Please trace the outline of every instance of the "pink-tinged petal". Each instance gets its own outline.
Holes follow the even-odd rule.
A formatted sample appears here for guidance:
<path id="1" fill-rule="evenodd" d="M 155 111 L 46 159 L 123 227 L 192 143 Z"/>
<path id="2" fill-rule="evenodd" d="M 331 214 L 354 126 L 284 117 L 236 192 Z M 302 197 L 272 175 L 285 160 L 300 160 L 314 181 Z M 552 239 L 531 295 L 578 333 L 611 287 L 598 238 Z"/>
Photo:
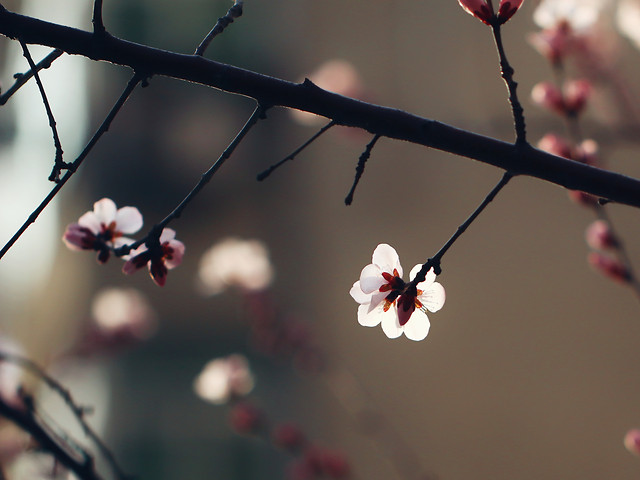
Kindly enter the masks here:
<path id="1" fill-rule="evenodd" d="M 172 229 L 168 228 L 164 228 L 160 236 L 159 240 L 161 244 L 167 242 L 168 242 L 174 239 L 176 235 L 176 232 Z"/>
<path id="2" fill-rule="evenodd" d="M 137 208 L 127 206 L 117 210 L 115 217 L 116 227 L 117 231 L 127 234 L 131 234 L 136 232 L 142 228 L 143 224 L 143 217 Z"/>
<path id="3" fill-rule="evenodd" d="M 98 221 L 107 225 L 108 225 L 116 219 L 116 214 L 117 210 L 116 205 L 110 198 L 104 198 L 94 203 L 94 212 L 96 216 Z"/>
<path id="4" fill-rule="evenodd" d="M 365 267 L 362 271 L 360 277 L 360 285 L 363 292 L 369 294 L 378 291 L 381 286 L 388 282 L 383 278 L 381 269 L 377 265 L 371 264 Z"/>
<path id="5" fill-rule="evenodd" d="M 491 8 L 486 2 L 486 0 L 459 0 L 459 3 L 464 10 L 468 13 L 485 23 L 488 25 L 494 14 Z"/>
<path id="6" fill-rule="evenodd" d="M 172 269 L 178 266 L 182 263 L 185 247 L 183 243 L 177 240 L 170 240 L 167 246 L 162 245 L 165 250 L 165 256 L 163 257 L 165 266 L 169 269 Z M 167 249 L 171 249 L 171 254 L 167 253 Z"/>
<path id="7" fill-rule="evenodd" d="M 373 264 L 378 266 L 383 271 L 392 274 L 395 268 L 398 272 L 398 276 L 402 277 L 403 272 L 400 263 L 398 254 L 394 248 L 387 244 L 379 244 L 373 252 L 372 261 Z"/>
<path id="8" fill-rule="evenodd" d="M 402 335 L 403 327 L 400 326 L 395 306 L 388 310 L 387 314 L 382 318 L 381 324 L 383 331 L 387 337 L 392 339 L 397 338 Z M 391 315 L 388 313 L 390 312 L 394 313 Z"/>
<path id="9" fill-rule="evenodd" d="M 426 314 L 419 310 L 416 310 L 408 321 L 404 326 L 404 333 L 407 338 L 414 341 L 420 341 L 427 337 L 430 327 L 430 323 Z"/>
<path id="10" fill-rule="evenodd" d="M 434 313 L 440 310 L 444 305 L 446 297 L 444 288 L 439 282 L 435 282 L 427 288 L 422 290 L 422 294 L 418 295 L 418 299 L 427 310 Z"/>
<path id="11" fill-rule="evenodd" d="M 130 253 L 129 258 L 125 263 L 122 270 L 124 274 L 130 275 L 134 273 L 145 266 L 149 261 L 149 257 L 147 248 L 143 245 Z"/>
<path id="12" fill-rule="evenodd" d="M 521 6 L 524 0 L 501 0 L 498 11 L 498 17 L 501 23 L 504 23 L 510 19 L 517 11 Z"/>
<path id="13" fill-rule="evenodd" d="M 417 288 L 423 290 L 435 281 L 436 275 L 432 267 L 427 273 L 424 281 L 417 284 Z M 420 264 L 416 264 L 412 269 L 410 273 L 410 281 L 412 281 L 416 276 L 423 266 Z"/>
<path id="14" fill-rule="evenodd" d="M 78 221 L 78 224 L 88 229 L 92 232 L 97 235 L 101 232 L 101 222 L 100 220 L 93 211 L 89 211 L 91 212 L 87 212 L 80 217 Z"/>
<path id="15" fill-rule="evenodd" d="M 62 238 L 67 247 L 72 250 L 83 250 L 92 249 L 93 245 L 93 240 L 95 238 L 90 230 L 78 224 L 69 224 Z"/>
<path id="16" fill-rule="evenodd" d="M 370 303 L 371 299 L 371 294 L 365 294 L 362 290 L 360 286 L 360 282 L 356 281 L 353 285 L 349 293 L 356 302 L 360 304 Z"/>

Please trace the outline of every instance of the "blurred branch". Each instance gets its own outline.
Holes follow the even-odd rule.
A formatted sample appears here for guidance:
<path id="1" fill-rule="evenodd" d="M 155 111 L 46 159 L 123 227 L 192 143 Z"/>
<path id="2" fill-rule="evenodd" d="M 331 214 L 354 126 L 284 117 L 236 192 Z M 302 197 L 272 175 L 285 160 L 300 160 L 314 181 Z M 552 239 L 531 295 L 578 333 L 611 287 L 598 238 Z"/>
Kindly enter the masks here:
<path id="1" fill-rule="evenodd" d="M 118 479 L 126 479 L 128 477 L 119 466 L 114 455 L 85 419 L 85 415 L 92 409 L 78 405 L 75 401 L 68 389 L 46 373 L 41 367 L 31 360 L 25 357 L 15 354 L 4 352 L 0 352 L 0 361 L 6 361 L 17 365 L 28 371 L 34 375 L 60 396 L 74 416 L 86 436 L 94 442 Z"/>
<path id="2" fill-rule="evenodd" d="M 234 4 L 228 11 L 226 15 L 218 19 L 217 23 L 204 39 L 195 51 L 194 55 L 202 56 L 205 52 L 211 42 L 218 34 L 222 33 L 229 24 L 233 23 L 235 19 L 241 16 L 243 12 L 243 0 L 235 0 Z"/>
<path id="3" fill-rule="evenodd" d="M 53 61 L 60 57 L 64 52 L 57 48 L 37 64 L 35 70 L 31 69 L 25 73 L 21 74 L 19 73 L 14 75 L 15 81 L 14 83 L 4 94 L 0 95 L 0 105 L 5 105 L 11 96 L 15 93 L 34 76 L 34 73 L 50 67 Z"/>
<path id="4" fill-rule="evenodd" d="M 375 105 L 349 98 L 323 90 L 308 80 L 297 84 L 206 59 L 200 56 L 178 54 L 118 39 L 108 34 L 98 40 L 91 33 L 31 18 L 0 9 L 0 34 L 13 38 L 20 37 L 26 42 L 59 48 L 69 53 L 126 66 L 149 75 L 161 75 L 202 84 L 232 93 L 254 98 L 263 105 L 282 106 L 298 109 L 333 119 L 336 124 L 361 128 L 377 135 L 411 142 L 470 158 L 508 171 L 513 175 L 527 175 L 551 182 L 573 190 L 579 190 L 620 203 L 640 207 L 640 180 L 575 162 L 540 151 L 526 144 L 516 145 L 463 130 L 432 120 L 420 117 L 397 109 Z"/>

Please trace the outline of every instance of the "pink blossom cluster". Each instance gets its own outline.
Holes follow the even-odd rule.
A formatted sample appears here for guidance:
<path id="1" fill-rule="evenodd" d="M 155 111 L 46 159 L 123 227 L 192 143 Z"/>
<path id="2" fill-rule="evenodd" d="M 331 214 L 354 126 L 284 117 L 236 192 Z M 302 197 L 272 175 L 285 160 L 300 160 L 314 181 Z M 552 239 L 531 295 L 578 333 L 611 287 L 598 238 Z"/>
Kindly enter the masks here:
<path id="1" fill-rule="evenodd" d="M 114 201 L 108 198 L 104 198 L 94 203 L 93 211 L 87 212 L 80 217 L 77 223 L 68 225 L 62 239 L 67 247 L 73 250 L 90 250 L 98 252 L 98 263 L 106 263 L 110 257 L 112 253 L 126 260 L 122 270 L 126 274 L 131 274 L 146 266 L 148 267 L 151 277 L 157 285 L 164 286 L 168 270 L 177 267 L 181 263 L 185 248 L 183 243 L 175 239 L 175 231 L 166 227 L 157 235 L 151 234 L 146 237 L 146 241 L 124 255 L 120 253 L 123 248 L 134 245 L 135 241 L 125 236 L 136 232 L 142 228 L 143 222 L 142 216 L 137 208 L 128 206 L 118 209 Z"/>
<path id="2" fill-rule="evenodd" d="M 517 11 L 523 3 L 523 0 L 500 0 L 497 13 L 494 10 L 493 5 L 491 0 L 458 0 L 464 10 L 487 25 L 501 25 L 508 21 Z"/>

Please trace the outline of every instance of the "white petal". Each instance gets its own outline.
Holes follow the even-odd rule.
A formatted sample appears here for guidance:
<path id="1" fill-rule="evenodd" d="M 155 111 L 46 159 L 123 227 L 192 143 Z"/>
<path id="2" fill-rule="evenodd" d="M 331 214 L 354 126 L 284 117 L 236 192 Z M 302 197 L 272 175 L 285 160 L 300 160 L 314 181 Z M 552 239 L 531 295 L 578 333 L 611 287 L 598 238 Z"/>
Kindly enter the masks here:
<path id="1" fill-rule="evenodd" d="M 115 219 L 118 231 L 127 234 L 131 234 L 136 232 L 142 228 L 143 224 L 143 219 L 141 214 L 136 207 L 124 207 L 119 209 L 116 213 Z"/>
<path id="2" fill-rule="evenodd" d="M 385 334 L 389 338 L 398 338 L 402 334 L 403 330 L 399 323 L 398 317 L 395 305 L 389 309 L 387 313 L 392 312 L 392 315 L 385 315 L 382 319 L 381 325 L 383 330 Z"/>
<path id="3" fill-rule="evenodd" d="M 169 242 L 169 241 L 174 239 L 176 235 L 176 232 L 172 229 L 168 228 L 164 228 L 160 236 L 159 240 L 161 244 L 165 242 Z"/>
<path id="4" fill-rule="evenodd" d="M 115 203 L 111 199 L 107 198 L 104 198 L 94 203 L 94 212 L 98 220 L 104 224 L 108 225 L 115 220 L 117 208 Z"/>
<path id="5" fill-rule="evenodd" d="M 135 242 L 135 240 L 127 237 L 118 237 L 112 242 L 114 248 L 119 248 L 125 245 L 128 245 Z"/>
<path id="6" fill-rule="evenodd" d="M 385 312 L 383 311 L 382 307 L 370 309 L 372 304 L 363 304 L 358 307 L 358 323 L 363 326 L 370 327 L 374 327 L 380 324 Z"/>
<path id="7" fill-rule="evenodd" d="M 356 302 L 360 304 L 370 303 L 371 299 L 371 294 L 365 294 L 362 290 L 360 286 L 360 282 L 356 281 L 353 285 L 349 293 Z"/>
<path id="8" fill-rule="evenodd" d="M 382 272 L 378 266 L 373 264 L 370 264 L 363 268 L 360 277 L 360 285 L 363 292 L 369 294 L 378 291 L 381 286 L 388 282 L 382 276 Z"/>
<path id="9" fill-rule="evenodd" d="M 435 282 L 422 292 L 422 294 L 418 296 L 418 298 L 425 308 L 431 312 L 436 312 L 442 308 L 445 302 L 446 297 L 444 288 L 439 282 Z"/>
<path id="10" fill-rule="evenodd" d="M 416 341 L 420 341 L 427 337 L 430 327 L 430 323 L 426 314 L 419 310 L 414 311 L 409 320 L 403 327 L 405 336 L 411 340 Z"/>
<path id="11" fill-rule="evenodd" d="M 432 267 L 427 273 L 426 276 L 425 281 L 421 282 L 417 285 L 417 288 L 420 289 L 428 288 L 429 285 L 435 281 L 436 277 Z M 410 281 L 412 281 L 416 276 L 423 266 L 420 264 L 416 264 L 412 269 L 410 273 Z"/>
<path id="12" fill-rule="evenodd" d="M 88 229 L 97 236 L 101 231 L 101 222 L 94 212 L 90 211 L 85 213 L 79 218 L 78 223 L 79 225 Z"/>
<path id="13" fill-rule="evenodd" d="M 398 254 L 394 248 L 387 244 L 380 244 L 375 248 L 372 258 L 372 263 L 379 266 L 381 270 L 389 273 L 393 273 L 394 269 L 397 269 L 399 275 L 401 278 L 403 273 Z"/>

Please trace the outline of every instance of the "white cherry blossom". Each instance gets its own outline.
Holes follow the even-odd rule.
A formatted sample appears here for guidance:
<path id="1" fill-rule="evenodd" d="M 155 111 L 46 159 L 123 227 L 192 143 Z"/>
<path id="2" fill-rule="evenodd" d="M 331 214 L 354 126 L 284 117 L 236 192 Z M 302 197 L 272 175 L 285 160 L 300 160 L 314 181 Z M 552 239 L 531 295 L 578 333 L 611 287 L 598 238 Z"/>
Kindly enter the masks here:
<path id="1" fill-rule="evenodd" d="M 381 326 L 385 334 L 390 338 L 397 338 L 404 333 L 407 338 L 417 341 L 425 339 L 431 326 L 426 312 L 436 312 L 441 309 L 445 301 L 445 291 L 441 284 L 435 282 L 436 276 L 432 268 L 427 274 L 425 280 L 415 285 L 411 282 L 421 270 L 422 265 L 418 264 L 410 272 L 410 283 L 405 283 L 402 279 L 402 269 L 397 252 L 388 244 L 380 244 L 374 251 L 371 264 L 365 266 L 361 273 L 360 280 L 356 281 L 349 293 L 359 305 L 358 312 L 358 321 L 361 325 L 369 327 Z"/>

